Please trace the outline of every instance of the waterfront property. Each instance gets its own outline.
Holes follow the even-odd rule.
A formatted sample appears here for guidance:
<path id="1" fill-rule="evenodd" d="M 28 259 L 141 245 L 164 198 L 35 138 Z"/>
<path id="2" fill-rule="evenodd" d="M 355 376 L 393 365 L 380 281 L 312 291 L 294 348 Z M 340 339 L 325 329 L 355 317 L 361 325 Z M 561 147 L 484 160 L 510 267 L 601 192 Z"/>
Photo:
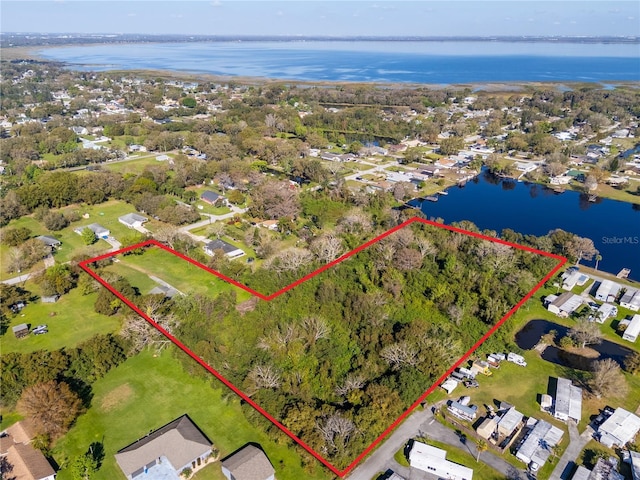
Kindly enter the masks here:
<path id="1" fill-rule="evenodd" d="M 640 313 L 633 316 L 631 322 L 627 326 L 623 334 L 622 338 L 631 342 L 635 342 L 640 334 Z"/>
<path id="2" fill-rule="evenodd" d="M 610 448 L 614 446 L 623 447 L 629 442 L 633 440 L 640 430 L 640 417 L 622 408 L 618 408 L 599 427 L 597 433 L 597 437 L 600 443 Z"/>
<path id="3" fill-rule="evenodd" d="M 563 431 L 547 422 L 543 420 L 538 420 L 528 434 L 516 453 L 517 458 L 527 464 L 533 469 L 542 466 L 546 462 L 550 455 L 552 448 L 559 443 L 563 435 Z"/>
<path id="4" fill-rule="evenodd" d="M 571 419 L 579 424 L 581 418 L 582 398 L 582 389 L 572 384 L 570 380 L 563 378 L 557 378 L 556 391 L 554 401 L 553 414 L 555 418 L 564 421 Z"/>
<path id="5" fill-rule="evenodd" d="M 598 288 L 596 292 L 595 299 L 605 302 L 613 302 L 622 286 L 610 280 L 603 280 Z"/>
<path id="6" fill-rule="evenodd" d="M 473 470 L 469 468 L 450 461 L 446 459 L 446 451 L 441 449 L 436 448 L 421 442 L 415 441 L 411 448 L 409 459 L 411 467 L 419 469 L 440 477 L 455 480 L 472 480 Z"/>
<path id="7" fill-rule="evenodd" d="M 633 311 L 637 311 L 640 310 L 640 290 L 628 288 L 622 296 L 619 303 L 623 307 Z"/>
<path id="8" fill-rule="evenodd" d="M 129 480 L 136 478 L 162 478 L 168 480 L 178 480 L 181 472 L 187 468 L 195 469 L 204 463 L 212 451 L 212 443 L 190 418 L 185 414 L 124 448 L 117 452 L 115 456 L 116 461 L 122 471 Z"/>
<path id="9" fill-rule="evenodd" d="M 558 296 L 556 295 L 547 295 L 544 300 L 544 303 L 548 311 L 560 317 L 568 317 L 582 305 L 584 300 L 581 296 L 569 292 L 565 292 Z"/>

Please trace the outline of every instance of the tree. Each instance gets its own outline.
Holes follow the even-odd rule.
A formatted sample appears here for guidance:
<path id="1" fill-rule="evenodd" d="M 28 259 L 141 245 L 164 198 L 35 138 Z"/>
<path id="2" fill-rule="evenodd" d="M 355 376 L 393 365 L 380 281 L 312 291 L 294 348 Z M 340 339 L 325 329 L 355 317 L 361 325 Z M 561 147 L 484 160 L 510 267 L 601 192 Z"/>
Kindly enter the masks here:
<path id="1" fill-rule="evenodd" d="M 598 254 L 599 252 L 595 247 L 593 240 L 584 237 L 574 236 L 567 246 L 567 253 L 572 256 L 576 258 L 576 265 L 583 259 L 589 261 L 593 259 L 594 255 Z"/>
<path id="2" fill-rule="evenodd" d="M 596 272 L 598 270 L 598 266 L 599 262 L 600 261 L 602 260 L 602 256 L 599 254 L 598 253 L 595 257 L 596 261 L 595 268 Z"/>
<path id="3" fill-rule="evenodd" d="M 584 187 L 587 193 L 591 192 L 597 189 L 598 185 L 598 181 L 597 180 L 593 175 L 589 174 L 590 175 L 587 175 L 584 181 Z"/>
<path id="4" fill-rule="evenodd" d="M 640 352 L 633 352 L 625 357 L 624 364 L 624 369 L 630 373 L 633 374 L 640 372 Z"/>
<path id="5" fill-rule="evenodd" d="M 592 391 L 598 398 L 611 396 L 620 397 L 626 395 L 628 388 L 625 378 L 618 363 L 610 358 L 594 362 L 593 367 L 592 375 L 589 381 L 589 385 Z"/>
<path id="6" fill-rule="evenodd" d="M 91 245 L 97 242 L 97 238 L 96 234 L 92 230 L 87 227 L 83 229 L 81 235 L 82 239 L 86 246 L 87 245 Z"/>
<path id="7" fill-rule="evenodd" d="M 53 440 L 65 434 L 72 423 L 83 410 L 81 399 L 69 387 L 68 383 L 52 380 L 28 387 L 24 390 L 17 404 L 17 410 L 22 414 L 31 418 L 34 423 L 36 430 L 40 433 L 48 434 Z"/>
<path id="8" fill-rule="evenodd" d="M 602 341 L 602 334 L 596 322 L 589 321 L 586 317 L 580 317 L 577 322 L 576 325 L 569 330 L 569 336 L 579 345 L 583 348 L 588 345 L 597 344 Z"/>
<path id="9" fill-rule="evenodd" d="M 68 226 L 69 222 L 68 220 L 62 213 L 58 212 L 49 211 L 43 217 L 42 221 L 47 229 L 51 231 L 59 231 Z"/>
<path id="10" fill-rule="evenodd" d="M 25 227 L 8 227 L 3 231 L 1 233 L 1 243 L 10 246 L 17 246 L 21 244 L 30 238 L 31 234 L 31 230 Z"/>
<path id="11" fill-rule="evenodd" d="M 82 455 L 78 456 L 71 465 L 71 473 L 73 480 L 89 480 L 98 469 L 98 463 L 89 450 Z"/>
<path id="12" fill-rule="evenodd" d="M 338 237 L 330 233 L 323 235 L 313 241 L 310 247 L 312 252 L 316 254 L 321 261 L 328 263 L 334 260 L 340 256 L 344 250 L 342 244 L 342 240 Z"/>
<path id="13" fill-rule="evenodd" d="M 191 97 L 186 97 L 182 99 L 181 104 L 186 107 L 191 108 L 195 108 L 197 105 L 197 103 L 195 99 Z"/>
<path id="14" fill-rule="evenodd" d="M 440 152 L 444 155 L 452 155 L 457 153 L 464 148 L 464 140 L 460 137 L 451 136 L 451 137 L 443 139 L 440 143 Z"/>
<path id="15" fill-rule="evenodd" d="M 476 446 L 477 454 L 476 461 L 479 462 L 479 458 L 482 452 L 486 451 L 488 448 L 486 441 L 480 439 L 476 442 Z"/>

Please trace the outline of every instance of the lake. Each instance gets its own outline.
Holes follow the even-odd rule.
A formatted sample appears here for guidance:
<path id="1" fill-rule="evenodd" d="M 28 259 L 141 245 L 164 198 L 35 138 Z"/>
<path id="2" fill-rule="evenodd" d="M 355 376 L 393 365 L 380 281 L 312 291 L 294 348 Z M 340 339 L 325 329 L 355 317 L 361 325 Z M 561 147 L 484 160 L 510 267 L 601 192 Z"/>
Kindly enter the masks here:
<path id="1" fill-rule="evenodd" d="M 145 44 L 117 44 L 59 47 L 44 49 L 37 53 L 45 58 L 68 63 L 72 68 L 82 70 L 123 70 L 140 69 L 203 73 L 226 76 L 240 76 L 315 81 L 395 82 L 441 84 L 481 82 L 556 81 L 573 82 L 640 81 L 640 61 L 637 44 L 607 44 L 452 41 L 316 41 L 246 42 L 165 43 Z"/>
<path id="2" fill-rule="evenodd" d="M 589 202 L 587 195 L 572 191 L 558 194 L 542 185 L 499 179 L 485 171 L 461 188 L 456 186 L 448 189 L 449 195 L 441 196 L 437 202 L 414 200 L 408 204 L 420 208 L 427 218 L 442 218 L 447 224 L 467 219 L 482 229 L 501 231 L 508 228 L 524 234 L 543 235 L 558 228 L 592 239 L 602 258 L 598 268 L 615 274 L 624 267 L 632 269 L 630 278 L 640 279 L 640 206 L 613 200 L 598 198 L 596 202 Z M 584 265 L 594 266 L 595 262 L 581 261 Z"/>

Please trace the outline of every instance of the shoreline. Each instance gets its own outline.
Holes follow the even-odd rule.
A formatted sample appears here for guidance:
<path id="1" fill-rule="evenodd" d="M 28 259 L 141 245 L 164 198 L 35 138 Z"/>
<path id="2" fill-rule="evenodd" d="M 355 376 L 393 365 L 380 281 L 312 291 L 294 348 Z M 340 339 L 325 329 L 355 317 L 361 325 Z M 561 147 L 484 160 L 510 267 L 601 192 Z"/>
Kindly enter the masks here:
<path id="1" fill-rule="evenodd" d="M 594 86 L 604 89 L 629 88 L 640 88 L 640 80 L 630 80 L 603 79 L 595 81 L 574 80 L 526 81 L 479 81 L 456 83 L 431 83 L 392 81 L 332 80 L 318 80 L 237 75 L 226 75 L 194 71 L 185 71 L 165 69 L 128 69 L 116 68 L 103 70 L 91 70 L 93 64 L 75 64 L 46 58 L 39 52 L 55 48 L 63 48 L 135 44 L 158 44 L 167 42 L 150 42 L 96 43 L 83 43 L 63 45 L 16 46 L 0 48 L 0 61 L 17 61 L 22 60 L 55 64 L 76 71 L 80 68 L 107 74 L 149 76 L 194 81 L 232 82 L 250 85 L 281 84 L 311 86 L 361 85 L 370 87 L 406 89 L 424 88 L 439 90 L 449 88 L 470 89 L 474 92 L 505 93 L 526 92 L 541 88 L 551 88 L 562 91 L 570 90 Z M 104 67 L 96 63 L 94 67 Z"/>

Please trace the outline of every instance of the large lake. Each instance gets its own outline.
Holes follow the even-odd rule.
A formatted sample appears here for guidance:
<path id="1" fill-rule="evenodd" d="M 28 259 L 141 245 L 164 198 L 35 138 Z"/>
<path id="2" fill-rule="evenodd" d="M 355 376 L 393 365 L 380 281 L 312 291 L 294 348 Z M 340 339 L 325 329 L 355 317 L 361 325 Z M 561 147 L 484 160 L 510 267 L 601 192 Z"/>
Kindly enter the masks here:
<path id="1" fill-rule="evenodd" d="M 615 274 L 624 267 L 632 269 L 630 278 L 640 279 L 640 205 L 599 198 L 596 202 L 589 202 L 587 195 L 572 191 L 558 194 L 541 185 L 501 180 L 485 172 L 462 188 L 454 187 L 448 189 L 449 195 L 441 196 L 437 202 L 413 200 L 410 204 L 419 206 L 427 217 L 442 218 L 447 224 L 467 219 L 482 229 L 499 231 L 508 228 L 524 234 L 543 235 L 554 229 L 559 228 L 593 240 L 602 257 L 598 268 Z M 586 265 L 593 266 L 595 262 L 581 261 Z"/>
<path id="2" fill-rule="evenodd" d="M 608 44 L 445 41 L 424 41 L 420 42 L 398 41 L 332 41 L 281 42 L 237 42 L 118 44 L 62 47 L 44 49 L 39 52 L 43 57 L 68 63 L 72 68 L 84 70 L 143 69 L 204 73 L 226 76 L 241 76 L 319 81 L 393 82 L 444 84 L 478 82 L 556 81 L 565 82 L 575 81 L 596 82 L 640 80 L 640 57 L 638 44 Z"/>

